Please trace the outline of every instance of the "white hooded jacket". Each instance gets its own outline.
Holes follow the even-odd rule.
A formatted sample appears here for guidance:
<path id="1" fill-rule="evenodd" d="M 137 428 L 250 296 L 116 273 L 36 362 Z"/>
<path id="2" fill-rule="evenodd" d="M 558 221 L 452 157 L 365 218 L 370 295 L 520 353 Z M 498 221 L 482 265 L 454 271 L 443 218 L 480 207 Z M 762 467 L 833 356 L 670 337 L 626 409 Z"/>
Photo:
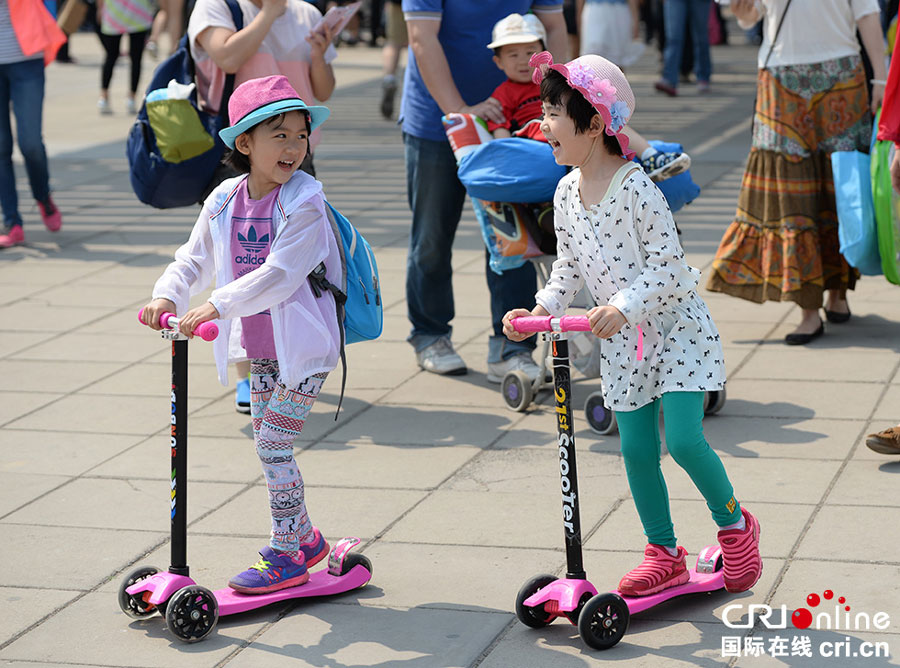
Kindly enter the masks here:
<path id="1" fill-rule="evenodd" d="M 230 250 L 231 222 L 234 196 L 245 175 L 225 180 L 208 196 L 188 241 L 176 251 L 174 260 L 155 284 L 152 297 L 170 299 L 176 306 L 176 315 L 183 315 L 189 308 L 190 297 L 205 290 L 215 277 L 216 288 L 208 299 L 220 313 L 220 335 L 213 344 L 220 383 L 228 386 L 227 363 L 247 358 L 239 343 L 230 341 L 236 332 L 231 320 L 271 309 L 275 349 L 282 381 L 291 388 L 313 374 L 332 371 L 339 359 L 340 335 L 334 300 L 329 292 L 316 298 L 307 277 L 320 262 L 325 262 L 328 280 L 340 286 L 342 269 L 338 246 L 325 212 L 325 202 L 321 182 L 299 170 L 282 186 L 273 211 L 274 236 L 268 257 L 263 265 L 237 279 L 233 278 Z"/>

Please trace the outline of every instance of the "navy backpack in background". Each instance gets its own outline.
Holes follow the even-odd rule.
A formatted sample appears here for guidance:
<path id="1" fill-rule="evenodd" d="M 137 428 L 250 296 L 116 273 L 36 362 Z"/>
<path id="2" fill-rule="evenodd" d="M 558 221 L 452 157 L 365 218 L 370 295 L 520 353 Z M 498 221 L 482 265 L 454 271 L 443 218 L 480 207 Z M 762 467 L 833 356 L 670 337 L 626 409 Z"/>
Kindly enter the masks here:
<path id="1" fill-rule="evenodd" d="M 149 101 L 153 92 L 166 89 L 172 80 L 181 84 L 194 84 L 195 67 L 190 52 L 188 38 L 185 34 L 174 53 L 157 67 L 147 89 L 148 97 L 143 104 L 128 137 L 126 151 L 130 169 L 130 180 L 133 189 L 140 202 L 162 209 L 191 205 L 197 203 L 207 191 L 225 148 L 218 134 L 218 130 L 229 125 L 227 104 L 234 86 L 235 76 L 229 73 L 226 78 L 218 114 L 214 115 L 202 111 L 198 106 L 196 88 L 188 100 L 182 101 L 178 113 L 174 113 L 174 105 L 170 108 L 163 106 L 172 101 Z M 199 154 L 180 155 L 171 145 L 161 152 L 156 134 L 177 140 L 185 133 L 191 134 L 193 145 L 201 145 Z M 243 28 L 242 12 L 236 0 L 225 0 L 231 12 L 236 31 Z M 148 114 L 148 105 L 164 105 L 153 110 L 153 119 Z M 203 139 L 209 148 L 202 146 Z"/>

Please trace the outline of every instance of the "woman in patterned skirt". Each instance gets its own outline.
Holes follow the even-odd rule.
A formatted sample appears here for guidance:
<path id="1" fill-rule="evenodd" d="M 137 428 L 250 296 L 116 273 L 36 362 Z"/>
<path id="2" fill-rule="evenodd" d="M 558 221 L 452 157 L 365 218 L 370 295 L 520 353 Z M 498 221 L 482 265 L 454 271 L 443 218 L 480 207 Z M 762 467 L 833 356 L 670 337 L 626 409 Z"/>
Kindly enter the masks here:
<path id="1" fill-rule="evenodd" d="M 838 229 L 830 155 L 834 151 L 857 150 L 869 152 L 873 112 L 880 106 L 886 77 L 878 0 L 733 0 L 731 7 L 743 28 L 764 19 L 764 41 L 760 49 L 757 95 L 751 149 L 745 169 L 736 215 L 720 242 L 707 288 L 759 303 L 766 301 L 794 301 L 802 310 L 801 324 L 784 339 L 788 345 L 806 344 L 825 332 L 819 310 L 824 303 L 828 322 L 843 323 L 851 318 L 845 291 L 853 288 L 858 274 L 839 253 Z M 870 102 L 857 39 L 857 29 L 873 67 L 875 79 Z"/>

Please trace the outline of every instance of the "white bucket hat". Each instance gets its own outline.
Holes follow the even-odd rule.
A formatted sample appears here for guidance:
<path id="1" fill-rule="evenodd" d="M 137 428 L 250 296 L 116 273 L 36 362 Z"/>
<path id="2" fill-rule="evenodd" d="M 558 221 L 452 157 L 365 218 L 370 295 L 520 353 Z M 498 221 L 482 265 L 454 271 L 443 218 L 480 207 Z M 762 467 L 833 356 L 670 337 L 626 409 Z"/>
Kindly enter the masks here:
<path id="1" fill-rule="evenodd" d="M 493 28 L 492 35 L 492 42 L 488 44 L 487 48 L 492 49 L 511 44 L 524 44 L 539 41 L 546 47 L 547 39 L 545 27 L 534 14 L 522 15 L 513 13 L 497 22 Z"/>

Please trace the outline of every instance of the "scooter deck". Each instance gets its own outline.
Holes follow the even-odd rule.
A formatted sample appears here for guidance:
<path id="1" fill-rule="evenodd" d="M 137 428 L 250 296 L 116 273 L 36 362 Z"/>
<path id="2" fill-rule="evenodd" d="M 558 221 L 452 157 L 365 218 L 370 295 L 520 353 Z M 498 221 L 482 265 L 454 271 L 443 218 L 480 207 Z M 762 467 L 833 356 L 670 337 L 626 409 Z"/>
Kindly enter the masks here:
<path id="1" fill-rule="evenodd" d="M 276 602 L 292 599 L 334 595 L 362 587 L 371 580 L 372 574 L 363 565 L 358 564 L 345 574 L 340 576 L 333 575 L 326 569 L 311 573 L 309 581 L 301 585 L 263 594 L 243 594 L 230 588 L 219 589 L 213 592 L 218 603 L 220 616 L 230 615 L 266 606 Z"/>
<path id="2" fill-rule="evenodd" d="M 613 592 L 622 597 L 628 607 L 631 614 L 635 614 L 656 606 L 668 600 L 682 595 L 714 591 L 724 588 L 724 574 L 722 570 L 718 570 L 712 573 L 699 573 L 694 569 L 690 569 L 690 579 L 687 583 L 666 589 L 651 595 L 636 597 L 627 596 L 617 591 Z"/>

